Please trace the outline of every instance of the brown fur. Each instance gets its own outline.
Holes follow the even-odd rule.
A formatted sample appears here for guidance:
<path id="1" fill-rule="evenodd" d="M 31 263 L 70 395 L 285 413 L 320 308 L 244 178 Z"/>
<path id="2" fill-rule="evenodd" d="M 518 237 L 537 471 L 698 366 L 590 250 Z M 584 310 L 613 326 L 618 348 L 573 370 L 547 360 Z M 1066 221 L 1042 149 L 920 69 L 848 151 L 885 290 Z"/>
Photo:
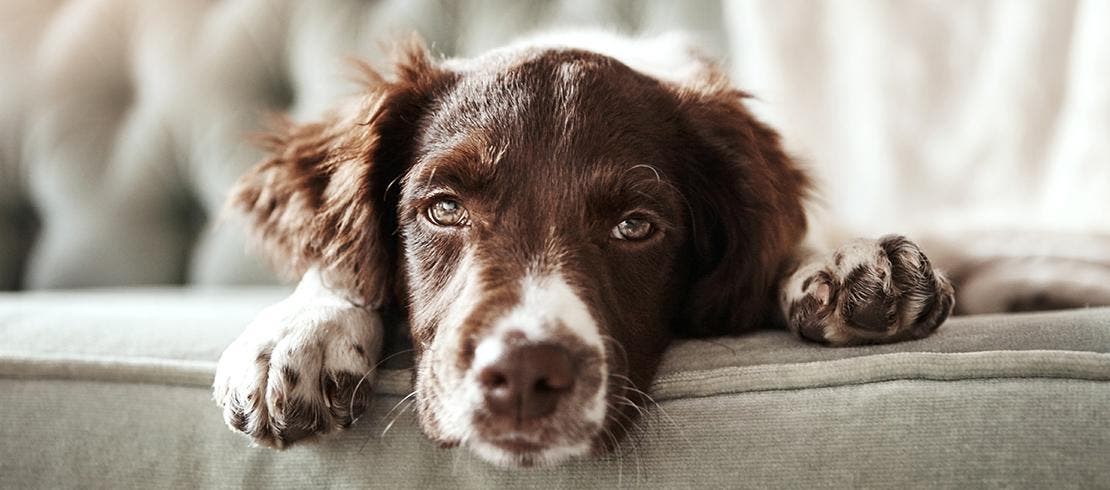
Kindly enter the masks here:
<path id="1" fill-rule="evenodd" d="M 387 185 L 399 170 L 401 155 L 396 141 L 404 139 L 404 134 L 393 133 L 392 139 L 385 136 L 387 129 L 405 124 L 404 115 L 425 103 L 441 78 L 422 45 L 414 41 L 397 62 L 396 79 L 386 80 L 363 64 L 366 95 L 354 117 L 332 113 L 321 122 L 298 125 L 284 119 L 279 120 L 275 130 L 259 139 L 271 156 L 241 177 L 231 192 L 230 203 L 248 216 L 259 241 L 275 265 L 289 276 L 299 275 L 312 265 L 329 270 L 329 276 L 370 305 L 380 307 L 395 302 L 395 247 L 388 238 L 395 221 L 380 198 L 388 190 Z"/>
<path id="2" fill-rule="evenodd" d="M 475 342 L 495 318 L 520 298 L 517 280 L 531 267 L 559 269 L 583 299 L 609 339 L 602 357 L 613 375 L 608 381 L 614 406 L 624 396 L 643 404 L 637 390 L 646 390 L 665 348 L 674 336 L 736 333 L 776 319 L 775 288 L 806 229 L 803 201 L 810 185 L 807 176 L 782 149 L 778 135 L 753 117 L 743 104 L 744 95 L 715 70 L 697 83 L 680 86 L 635 72 L 611 58 L 583 51 L 550 50 L 455 73 L 432 62 L 421 45 L 413 43 L 395 66 L 396 78 L 387 80 L 367 70 L 367 96 L 354 118 L 335 114 L 316 124 L 284 124 L 265 141 L 273 155 L 243 177 L 233 192 L 232 203 L 248 215 L 272 259 L 294 274 L 314 265 L 372 306 L 408 309 L 417 360 L 418 403 L 425 432 L 445 446 L 460 442 L 440 436 L 433 417 L 445 382 L 435 370 L 449 362 L 458 373 L 468 370 Z M 460 328 L 460 343 L 442 354 L 431 350 L 445 312 L 428 310 L 440 297 L 458 292 L 444 289 L 465 248 L 473 251 L 483 270 L 480 301 Z M 429 230 L 422 217 L 434 194 L 445 187 L 465 203 L 474 221 L 465 231 Z M 647 209 L 659 232 L 643 242 L 616 243 L 605 234 L 626 209 Z M 628 406 L 608 420 L 617 433 L 637 411 Z M 542 430 L 576 427 L 563 413 Z M 481 419 L 477 425 L 495 431 L 501 422 Z M 603 448 L 611 443 L 599 432 L 595 445 Z M 580 362 L 596 362 L 597 356 L 580 354 Z"/>

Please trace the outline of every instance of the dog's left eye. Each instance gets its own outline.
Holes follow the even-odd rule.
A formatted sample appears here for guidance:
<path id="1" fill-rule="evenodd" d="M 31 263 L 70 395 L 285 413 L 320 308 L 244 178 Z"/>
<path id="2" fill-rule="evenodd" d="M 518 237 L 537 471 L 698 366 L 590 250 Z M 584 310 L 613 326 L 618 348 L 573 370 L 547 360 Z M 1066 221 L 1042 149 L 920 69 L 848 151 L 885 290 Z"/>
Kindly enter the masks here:
<path id="1" fill-rule="evenodd" d="M 654 227 L 651 222 L 643 219 L 635 218 L 624 219 L 612 229 L 611 236 L 616 239 L 633 241 L 646 239 L 653 233 Z"/>
<path id="2" fill-rule="evenodd" d="M 467 211 L 459 202 L 452 199 L 440 199 L 427 209 L 427 217 L 433 223 L 439 226 L 461 226 L 466 223 Z"/>

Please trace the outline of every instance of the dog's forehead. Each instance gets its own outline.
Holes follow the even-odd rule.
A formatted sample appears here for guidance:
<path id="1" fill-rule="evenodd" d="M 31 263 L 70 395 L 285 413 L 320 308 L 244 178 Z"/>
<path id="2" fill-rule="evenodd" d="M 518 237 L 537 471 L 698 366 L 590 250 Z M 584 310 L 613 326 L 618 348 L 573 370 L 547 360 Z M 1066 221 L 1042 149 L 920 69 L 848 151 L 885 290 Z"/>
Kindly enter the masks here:
<path id="1" fill-rule="evenodd" d="M 665 118 L 670 108 L 670 92 L 663 82 L 635 71 L 613 58 L 592 52 L 567 49 L 535 49 L 478 58 L 457 69 L 455 83 L 438 97 L 435 108 L 430 112 L 425 134 L 430 139 L 444 140 L 460 133 L 481 131 L 494 138 L 521 140 L 527 138 L 532 145 L 542 147 L 563 144 L 577 136 L 594 136 L 578 143 L 600 140 L 605 136 L 644 128 L 649 121 Z"/>
<path id="2" fill-rule="evenodd" d="M 506 53 L 493 53 L 470 60 L 463 64 L 445 64 L 459 76 L 459 83 L 455 86 L 464 92 L 471 90 L 487 93 L 513 93 L 515 98 L 526 94 L 530 89 L 550 91 L 546 95 L 559 95 L 558 90 L 572 90 L 589 86 L 597 88 L 629 87 L 646 83 L 655 84 L 658 80 L 634 70 L 617 59 L 603 54 L 579 49 L 563 48 L 534 48 L 511 51 Z"/>
<path id="3" fill-rule="evenodd" d="M 455 84 L 437 98 L 422 124 L 409 181 L 428 180 L 443 171 L 467 175 L 477 180 L 511 179 L 543 184 L 567 179 L 606 182 L 605 174 L 648 164 L 656 167 L 653 177 L 658 178 L 675 135 L 674 107 L 664 83 L 635 71 L 607 56 L 585 51 L 558 49 L 548 49 L 471 59 L 466 66 L 452 68 L 458 72 Z"/>

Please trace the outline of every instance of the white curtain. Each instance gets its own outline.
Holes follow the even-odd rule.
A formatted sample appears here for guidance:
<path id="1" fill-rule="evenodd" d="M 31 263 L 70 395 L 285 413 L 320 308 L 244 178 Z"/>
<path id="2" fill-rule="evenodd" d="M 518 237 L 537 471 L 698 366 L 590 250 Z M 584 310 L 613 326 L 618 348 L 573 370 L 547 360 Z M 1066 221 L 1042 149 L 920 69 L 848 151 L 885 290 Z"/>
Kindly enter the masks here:
<path id="1" fill-rule="evenodd" d="M 727 3 L 725 11 L 733 71 L 738 84 L 759 96 L 758 110 L 785 133 L 789 147 L 818 171 L 828 215 L 857 232 L 871 234 L 914 230 L 1019 229 L 1110 232 L 1110 1 L 862 1 L 757 0 Z"/>

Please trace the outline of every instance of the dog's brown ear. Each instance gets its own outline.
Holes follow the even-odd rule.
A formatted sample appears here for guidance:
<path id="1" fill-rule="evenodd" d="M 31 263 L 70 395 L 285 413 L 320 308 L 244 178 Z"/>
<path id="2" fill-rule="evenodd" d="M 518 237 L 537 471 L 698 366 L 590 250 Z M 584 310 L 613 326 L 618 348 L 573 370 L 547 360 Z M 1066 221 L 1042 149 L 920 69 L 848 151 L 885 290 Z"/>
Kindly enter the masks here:
<path id="1" fill-rule="evenodd" d="M 277 268 L 289 275 L 299 275 L 312 266 L 325 271 L 329 280 L 377 308 L 394 300 L 396 246 L 393 235 L 397 223 L 388 187 L 409 164 L 413 136 L 429 100 L 448 75 L 431 61 L 422 42 L 415 40 L 406 47 L 395 65 L 394 78 L 386 79 L 365 66 L 366 94 L 361 101 L 334 112 L 318 123 L 296 124 L 285 121 L 260 140 L 271 155 L 240 178 L 231 193 L 229 205 L 246 214 L 261 245 Z"/>
<path id="2" fill-rule="evenodd" d="M 775 131 L 754 118 L 744 104 L 746 94 L 731 87 L 723 75 L 715 73 L 704 85 L 684 88 L 677 93 L 691 143 L 689 179 L 686 191 L 693 213 L 693 246 L 696 253 L 693 282 L 684 313 L 685 331 L 678 333 L 697 336 L 728 334 L 759 327 L 776 320 L 773 307 L 777 284 L 806 229 L 804 203 L 810 188 L 810 179 L 785 152 Z"/>

